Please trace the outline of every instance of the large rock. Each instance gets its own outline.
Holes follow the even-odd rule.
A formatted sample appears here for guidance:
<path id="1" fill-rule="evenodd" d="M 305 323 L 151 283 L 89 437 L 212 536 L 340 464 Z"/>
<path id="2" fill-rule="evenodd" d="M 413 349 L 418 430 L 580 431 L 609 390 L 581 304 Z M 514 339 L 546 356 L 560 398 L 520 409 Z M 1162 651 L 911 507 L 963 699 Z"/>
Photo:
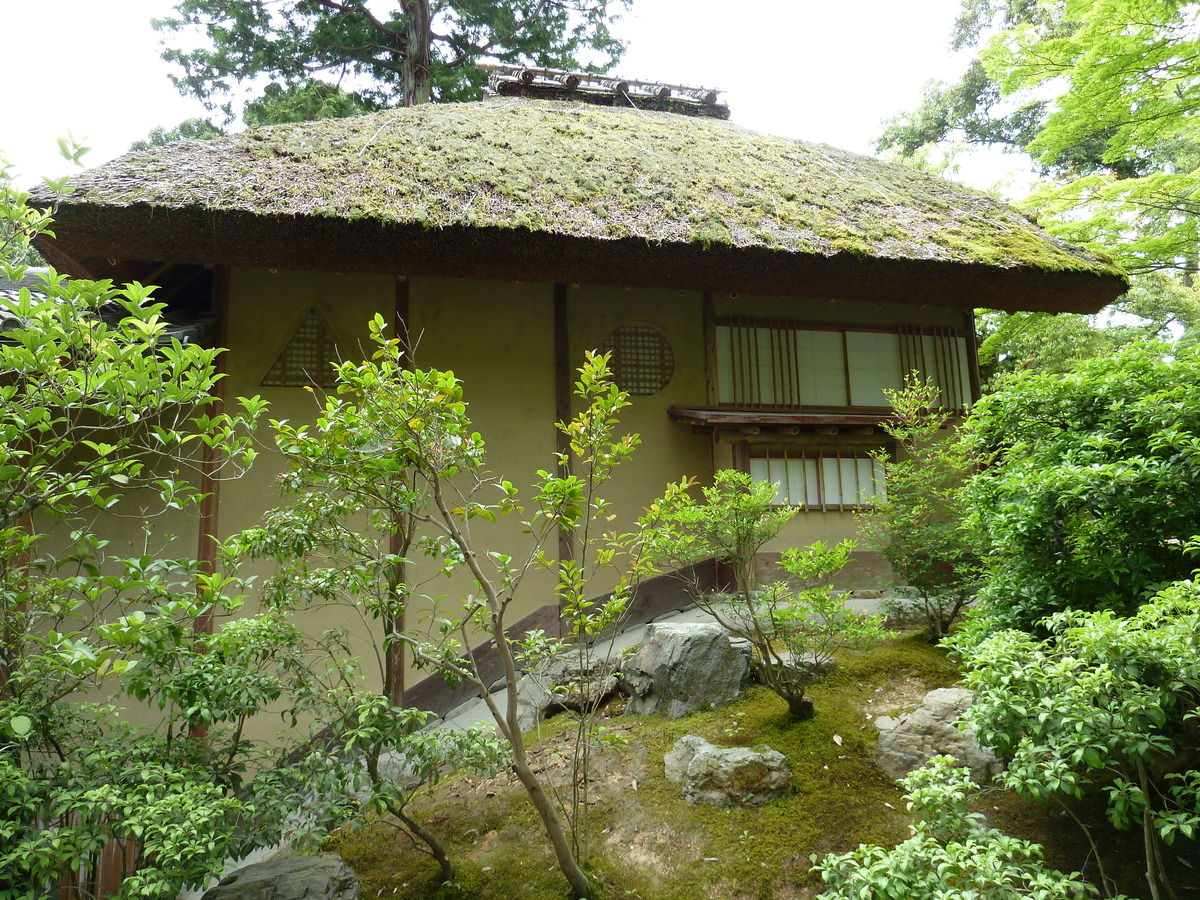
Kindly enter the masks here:
<path id="1" fill-rule="evenodd" d="M 972 731 L 960 728 L 958 724 L 974 699 L 972 693 L 962 688 L 942 688 L 928 693 L 918 709 L 899 718 L 880 716 L 874 723 L 880 733 L 877 751 L 878 765 L 893 778 L 900 779 L 936 755 L 945 754 L 956 758 L 958 765 L 970 767 L 974 779 L 980 782 L 989 781 L 1003 769 L 1003 764 L 989 748 L 980 747 Z"/>
<path id="2" fill-rule="evenodd" d="M 720 625 L 709 623 L 684 624 L 676 623 L 648 624 L 644 642 L 622 668 L 622 684 L 631 696 L 627 711 L 636 714 L 658 713 L 672 719 L 703 709 L 725 705 L 743 697 L 750 678 L 751 649 L 748 642 L 732 639 Z"/>
<path id="3" fill-rule="evenodd" d="M 333 854 L 324 854 L 319 856 L 295 857 L 256 863 L 237 870 L 227 876 L 216 886 L 204 893 L 202 900 L 359 900 L 359 888 L 356 876 L 341 857 Z"/>
<path id="4" fill-rule="evenodd" d="M 518 711 L 521 730 L 527 732 L 548 716 L 565 709 L 577 711 L 595 704 L 601 704 L 618 691 L 620 683 L 616 672 L 619 659 L 599 654 L 589 654 L 586 660 L 581 660 L 577 654 L 567 653 L 541 662 L 532 670 L 523 676 L 518 684 Z"/>
<path id="5" fill-rule="evenodd" d="M 758 805 L 790 791 L 792 773 L 783 755 L 769 747 L 760 753 L 743 747 L 719 748 L 694 735 L 686 735 L 664 757 L 665 776 L 670 780 L 683 783 L 685 800 L 724 807 L 743 804 Z"/>

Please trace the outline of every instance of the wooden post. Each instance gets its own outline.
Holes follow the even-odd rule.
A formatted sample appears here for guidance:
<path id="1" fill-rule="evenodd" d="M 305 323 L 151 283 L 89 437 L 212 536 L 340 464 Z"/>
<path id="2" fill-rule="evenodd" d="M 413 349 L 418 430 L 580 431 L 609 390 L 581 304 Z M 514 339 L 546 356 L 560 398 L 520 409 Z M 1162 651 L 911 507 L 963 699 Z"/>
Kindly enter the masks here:
<path id="1" fill-rule="evenodd" d="M 572 374 L 570 352 L 568 285 L 556 282 L 553 289 L 554 327 L 554 346 L 555 422 L 560 423 L 569 421 L 572 413 Z M 569 437 L 557 428 L 558 475 L 569 476 L 571 469 Z M 559 530 L 558 551 L 559 561 L 574 560 L 575 550 L 571 533 L 564 527 Z M 558 619 L 561 637 L 561 609 Z"/>
<path id="2" fill-rule="evenodd" d="M 201 571 L 210 575 L 215 573 L 219 536 L 220 481 L 217 477 L 222 461 L 219 451 L 205 446 L 201 463 L 200 491 L 203 495 L 199 511 L 197 559 Z M 218 318 L 214 346 L 224 348 L 228 343 L 228 317 L 230 273 L 227 267 L 218 267 L 213 270 L 211 292 L 211 305 Z M 211 634 L 213 629 L 212 611 L 207 609 L 193 621 L 193 631 L 198 635 Z M 226 378 L 220 377 L 215 386 L 215 409 L 219 414 L 224 408 Z M 215 366 L 218 374 L 224 377 L 226 352 L 217 356 Z"/>
<path id="3" fill-rule="evenodd" d="M 702 302 L 702 309 L 704 336 L 707 401 L 710 406 L 716 406 L 719 402 L 719 386 L 717 366 L 716 331 L 714 304 L 712 292 L 704 292 Z"/>

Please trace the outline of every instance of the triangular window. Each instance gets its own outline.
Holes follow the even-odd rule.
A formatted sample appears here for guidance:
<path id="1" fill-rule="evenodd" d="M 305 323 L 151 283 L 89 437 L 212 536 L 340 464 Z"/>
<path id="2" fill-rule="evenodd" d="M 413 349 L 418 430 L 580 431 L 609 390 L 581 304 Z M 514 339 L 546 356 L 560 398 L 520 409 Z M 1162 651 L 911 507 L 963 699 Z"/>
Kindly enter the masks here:
<path id="1" fill-rule="evenodd" d="M 331 331 L 315 308 L 309 311 L 262 380 L 260 386 L 273 387 L 296 387 L 313 386 L 331 390 L 336 383 L 333 365 L 340 362 L 335 341 Z"/>

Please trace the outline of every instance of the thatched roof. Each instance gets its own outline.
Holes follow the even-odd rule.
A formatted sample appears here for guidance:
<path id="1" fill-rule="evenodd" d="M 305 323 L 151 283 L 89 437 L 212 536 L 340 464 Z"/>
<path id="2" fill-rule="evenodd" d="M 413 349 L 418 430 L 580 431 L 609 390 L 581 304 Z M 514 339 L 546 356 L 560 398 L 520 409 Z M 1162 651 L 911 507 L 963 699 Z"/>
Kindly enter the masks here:
<path id="1" fill-rule="evenodd" d="M 559 102 L 500 99 L 479 103 L 420 106 L 356 118 L 260 128 L 212 141 L 181 142 L 127 155 L 77 176 L 56 215 L 57 241 L 38 245 L 51 260 L 122 259 L 617 284 L 798 295 L 856 297 L 998 308 L 1091 311 L 1110 301 L 1127 286 L 1117 266 L 1048 236 L 1015 211 L 987 196 L 897 165 L 823 146 L 751 132 L 723 121 Z"/>

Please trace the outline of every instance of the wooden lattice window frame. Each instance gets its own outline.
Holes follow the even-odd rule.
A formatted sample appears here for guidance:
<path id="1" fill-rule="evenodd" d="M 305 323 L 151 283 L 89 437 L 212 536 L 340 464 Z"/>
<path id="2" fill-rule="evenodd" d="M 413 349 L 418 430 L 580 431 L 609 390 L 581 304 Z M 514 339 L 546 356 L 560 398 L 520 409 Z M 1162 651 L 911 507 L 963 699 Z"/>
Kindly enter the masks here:
<path id="1" fill-rule="evenodd" d="M 309 310 L 289 337 L 287 342 L 261 380 L 259 386 L 280 388 L 297 387 L 315 387 L 328 390 L 336 386 L 334 366 L 342 361 L 336 339 L 332 330 L 322 314 L 314 307 Z"/>
<path id="2" fill-rule="evenodd" d="M 644 397 L 660 393 L 670 382 L 674 373 L 674 358 L 673 351 L 666 337 L 657 329 L 652 326 L 640 323 L 627 323 L 619 326 L 610 333 L 601 346 L 600 351 L 610 353 L 610 365 L 614 380 L 618 387 L 632 396 Z"/>
<path id="3" fill-rule="evenodd" d="M 779 484 L 775 499 L 777 506 L 799 506 L 808 511 L 842 511 L 868 509 L 874 505 L 875 499 L 886 496 L 883 465 L 876 450 L 772 446 L 755 446 L 748 449 L 748 472 L 754 480 Z"/>
<path id="4" fill-rule="evenodd" d="M 716 404 L 724 408 L 780 410 L 860 408 L 884 410 L 889 408 L 877 385 L 897 391 L 913 371 L 933 383 L 940 391 L 940 402 L 946 409 L 963 410 L 972 404 L 974 390 L 971 373 L 970 336 L 956 329 L 908 325 L 880 328 L 854 327 L 785 319 L 725 316 L 714 319 L 713 378 Z M 861 344 L 886 340 L 888 353 L 879 358 Z M 891 358 L 879 370 L 879 379 L 870 374 L 876 359 Z M 853 360 L 870 360 L 870 364 L 859 366 Z"/>

